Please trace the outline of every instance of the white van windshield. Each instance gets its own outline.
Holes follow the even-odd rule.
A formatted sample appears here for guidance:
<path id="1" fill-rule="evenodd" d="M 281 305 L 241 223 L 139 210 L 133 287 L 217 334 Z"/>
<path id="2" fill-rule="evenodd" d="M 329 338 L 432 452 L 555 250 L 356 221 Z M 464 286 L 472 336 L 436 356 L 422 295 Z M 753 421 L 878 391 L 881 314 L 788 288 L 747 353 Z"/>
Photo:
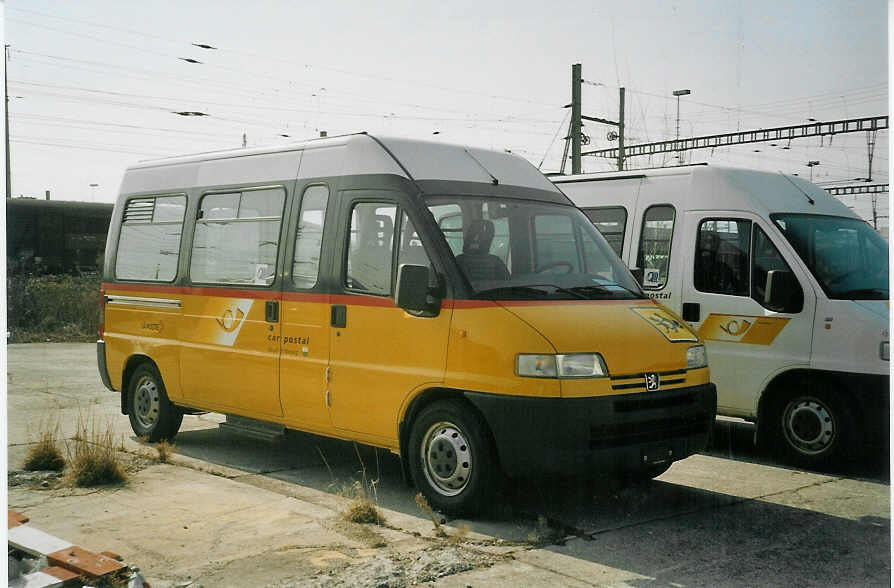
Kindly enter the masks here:
<path id="1" fill-rule="evenodd" d="M 887 300 L 889 296 L 888 248 L 886 242 L 864 221 L 852 218 L 799 214 L 776 214 L 771 217 L 815 277 L 826 294 L 831 299 L 866 300 Z"/>
<path id="2" fill-rule="evenodd" d="M 440 196 L 426 198 L 426 202 L 454 255 L 457 263 L 478 297 L 489 298 L 535 300 L 542 299 L 637 299 L 646 297 L 631 274 L 604 239 L 582 212 L 574 207 L 522 200 L 492 199 L 482 197 Z"/>

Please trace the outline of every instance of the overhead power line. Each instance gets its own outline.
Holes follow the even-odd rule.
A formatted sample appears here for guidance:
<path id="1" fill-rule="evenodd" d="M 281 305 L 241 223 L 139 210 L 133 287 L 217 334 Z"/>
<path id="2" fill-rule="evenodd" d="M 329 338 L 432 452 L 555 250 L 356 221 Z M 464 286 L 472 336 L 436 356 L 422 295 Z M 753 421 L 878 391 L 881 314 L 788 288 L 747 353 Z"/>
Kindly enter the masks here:
<path id="1" fill-rule="evenodd" d="M 888 128 L 888 115 L 828 122 L 819 122 L 806 124 L 687 138 L 624 146 L 625 156 L 629 157 L 698 149 L 722 147 L 740 144 L 774 141 L 779 141 L 818 136 L 829 136 L 844 133 L 884 130 Z M 618 157 L 618 148 L 603 149 L 588 151 L 581 154 L 613 159 Z"/>

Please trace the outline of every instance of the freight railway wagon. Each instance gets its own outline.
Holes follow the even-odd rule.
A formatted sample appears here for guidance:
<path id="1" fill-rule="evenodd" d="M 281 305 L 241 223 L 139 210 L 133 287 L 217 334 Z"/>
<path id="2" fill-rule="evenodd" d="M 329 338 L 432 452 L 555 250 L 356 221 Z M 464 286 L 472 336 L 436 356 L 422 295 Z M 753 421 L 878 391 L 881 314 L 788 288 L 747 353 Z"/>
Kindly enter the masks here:
<path id="1" fill-rule="evenodd" d="M 703 345 L 686 323 L 648 298 L 591 222 L 533 166 L 517 156 L 464 147 L 358 135 L 317 140 L 292 146 L 197 155 L 139 164 L 126 170 L 108 238 L 103 285 L 103 323 L 98 344 L 99 371 L 107 387 L 116 391 L 136 433 L 152 441 L 174 437 L 185 412 L 212 411 L 386 448 L 400 455 L 405 471 L 436 508 L 451 512 L 471 512 L 496 490 L 503 476 L 593 475 L 609 469 L 648 479 L 705 446 L 717 406 Z"/>
<path id="2" fill-rule="evenodd" d="M 800 178 L 774 173 L 700 165 L 675 168 L 556 177 L 553 181 L 582 209 L 631 267 L 641 268 L 643 290 L 682 316 L 707 343 L 721 414 L 757 421 L 756 440 L 783 452 L 792 462 L 809 467 L 824 466 L 854 454 L 863 445 L 887 447 L 889 436 L 889 334 L 888 245 L 869 225 L 825 191 Z"/>

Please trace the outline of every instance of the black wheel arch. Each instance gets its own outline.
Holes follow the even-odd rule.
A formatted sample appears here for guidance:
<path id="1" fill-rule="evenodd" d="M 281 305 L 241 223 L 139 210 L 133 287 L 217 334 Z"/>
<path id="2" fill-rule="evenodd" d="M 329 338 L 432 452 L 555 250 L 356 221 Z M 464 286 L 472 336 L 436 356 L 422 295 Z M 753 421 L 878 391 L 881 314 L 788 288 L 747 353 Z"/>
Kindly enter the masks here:
<path id="1" fill-rule="evenodd" d="M 765 445 L 773 434 L 772 427 L 768 425 L 768 419 L 773 412 L 792 390 L 802 387 L 809 389 L 816 385 L 827 386 L 831 385 L 839 389 L 856 422 L 861 422 L 866 414 L 870 400 L 857 393 L 857 375 L 839 372 L 801 368 L 797 368 L 780 373 L 771 380 L 763 390 L 758 403 L 758 416 L 756 424 L 755 439 L 759 445 Z"/>
<path id="2" fill-rule="evenodd" d="M 402 475 L 405 482 L 408 486 L 412 486 L 413 482 L 409 467 L 408 448 L 410 433 L 415 418 L 425 407 L 442 400 L 458 400 L 470 411 L 478 415 L 486 427 L 484 433 L 494 450 L 494 458 L 499 468 L 499 457 L 490 424 L 483 413 L 471 402 L 466 397 L 466 390 L 441 387 L 434 387 L 426 390 L 417 395 L 410 403 L 399 424 L 399 444 Z"/>
<path id="3" fill-rule="evenodd" d="M 161 374 L 157 364 L 147 355 L 140 354 L 136 354 L 129 357 L 126 362 L 122 374 L 121 397 L 121 414 L 128 415 L 130 379 L 133 374 L 139 366 L 145 363 L 150 364 Z"/>

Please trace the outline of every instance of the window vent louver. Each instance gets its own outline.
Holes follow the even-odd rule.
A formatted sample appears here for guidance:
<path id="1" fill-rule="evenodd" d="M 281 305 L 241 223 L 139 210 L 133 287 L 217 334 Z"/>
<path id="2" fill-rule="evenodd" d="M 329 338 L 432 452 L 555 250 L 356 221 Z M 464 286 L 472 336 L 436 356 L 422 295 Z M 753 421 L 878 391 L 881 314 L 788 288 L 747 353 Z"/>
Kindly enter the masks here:
<path id="1" fill-rule="evenodd" d="M 123 223 L 151 222 L 153 218 L 155 203 L 155 198 L 143 198 L 139 199 L 134 199 L 129 201 L 125 209 L 123 219 Z"/>

